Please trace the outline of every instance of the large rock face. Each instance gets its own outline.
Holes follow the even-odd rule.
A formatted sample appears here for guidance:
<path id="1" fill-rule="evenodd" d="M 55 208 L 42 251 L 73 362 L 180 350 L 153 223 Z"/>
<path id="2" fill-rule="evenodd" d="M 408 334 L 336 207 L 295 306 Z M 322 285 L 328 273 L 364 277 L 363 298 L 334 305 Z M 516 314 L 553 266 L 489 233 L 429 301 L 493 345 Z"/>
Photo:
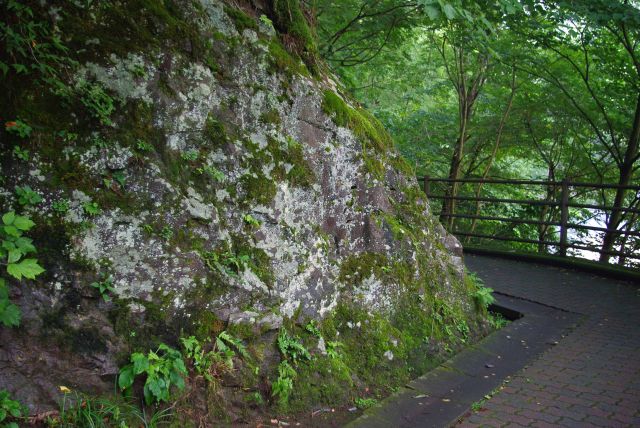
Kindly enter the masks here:
<path id="1" fill-rule="evenodd" d="M 20 328 L 0 328 L 0 384 L 37 411 L 49 408 L 59 399 L 59 384 L 92 393 L 111 391 L 118 368 L 133 349 L 148 349 L 163 340 L 174 344 L 181 333 L 212 334 L 227 326 L 248 324 L 262 335 L 281 327 L 283 320 L 330 319 L 339 308 L 350 307 L 371 317 L 387 320 L 403 332 L 400 311 L 418 311 L 425 321 L 443 306 L 471 325 L 476 318 L 464 281 L 458 243 L 436 223 L 411 173 L 378 123 L 337 93 L 335 82 L 318 72 L 311 74 L 297 57 L 288 53 L 268 20 L 247 16 L 214 0 L 179 2 L 170 10 L 155 4 L 70 6 L 60 11 L 51 6 L 48 11 L 79 61 L 65 80 L 77 100 L 42 91 L 35 81 L 3 95 L 2 118 L 26 121 L 35 129 L 28 139 L 2 133 L 2 212 L 17 209 L 31 215 L 37 225 L 31 233 L 46 271 L 34 281 L 11 282 L 12 299 L 24 313 Z M 30 208 L 18 205 L 14 187 L 27 185 L 42 195 L 43 201 Z M 111 301 L 104 301 L 90 283 L 112 278 Z M 15 158 L 14 145 L 30 150 L 29 159 Z M 432 341 L 429 353 L 438 353 L 438 341 Z M 402 337 L 388 337 L 395 347 Z"/>

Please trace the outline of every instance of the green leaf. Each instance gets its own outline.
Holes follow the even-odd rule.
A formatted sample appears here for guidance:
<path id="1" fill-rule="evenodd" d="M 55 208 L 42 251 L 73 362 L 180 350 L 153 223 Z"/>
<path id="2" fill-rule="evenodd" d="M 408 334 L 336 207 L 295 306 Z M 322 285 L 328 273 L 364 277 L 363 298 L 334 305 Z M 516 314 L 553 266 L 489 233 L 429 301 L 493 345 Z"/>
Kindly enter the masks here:
<path id="1" fill-rule="evenodd" d="M 456 15 L 457 14 L 455 9 L 452 5 L 447 3 L 443 7 L 443 11 L 449 20 L 454 19 Z"/>
<path id="2" fill-rule="evenodd" d="M 187 372 L 184 362 L 181 358 L 179 358 L 173 361 L 173 365 L 174 369 L 178 371 L 180 373 L 186 374 Z"/>
<path id="3" fill-rule="evenodd" d="M 123 390 L 130 388 L 134 381 L 133 366 L 131 365 L 127 365 L 121 369 L 118 378 L 118 384 L 120 389 Z"/>
<path id="4" fill-rule="evenodd" d="M 17 247 L 16 243 L 15 243 L 12 241 L 7 240 L 3 240 L 2 243 L 1 247 L 5 250 L 8 251 L 15 250 Z"/>
<path id="5" fill-rule="evenodd" d="M 0 422 L 4 421 L 5 417 L 6 419 L 7 414 L 6 410 L 0 407 Z"/>
<path id="6" fill-rule="evenodd" d="M 32 252 L 36 252 L 36 248 L 34 247 L 32 243 L 32 239 L 25 237 L 20 237 L 15 240 L 15 247 L 19 249 L 24 254 L 30 253 Z"/>
<path id="7" fill-rule="evenodd" d="M 151 392 L 155 398 L 159 401 L 164 396 L 163 390 L 166 386 L 162 378 L 153 378 L 148 378 L 145 387 L 149 386 L 148 387 Z"/>
<path id="8" fill-rule="evenodd" d="M 16 216 L 15 212 L 12 211 L 7 213 L 2 216 L 2 220 L 5 225 L 9 225 L 13 224 L 13 222 Z"/>
<path id="9" fill-rule="evenodd" d="M 19 280 L 23 277 L 30 279 L 35 279 L 36 276 L 44 272 L 44 270 L 38 263 L 36 259 L 25 259 L 18 263 L 10 263 L 7 267 L 7 272 L 12 276 Z"/>
<path id="10" fill-rule="evenodd" d="M 16 216 L 13 225 L 20 230 L 25 231 L 27 231 L 31 229 L 35 224 L 34 222 L 27 217 L 21 216 Z"/>
<path id="11" fill-rule="evenodd" d="M 183 376 L 178 372 L 174 370 L 172 370 L 170 374 L 170 379 L 173 384 L 180 390 L 184 390 L 185 384 Z"/>
<path id="12" fill-rule="evenodd" d="M 20 237 L 22 234 L 22 232 L 12 225 L 7 225 L 3 227 L 4 229 L 4 231 L 7 235 L 15 237 Z"/>
<path id="13" fill-rule="evenodd" d="M 431 5 L 427 5 L 429 6 L 425 6 L 425 11 L 428 17 L 432 20 L 438 20 L 440 17 L 441 13 L 438 7 Z"/>
<path id="14" fill-rule="evenodd" d="M 141 374 L 149 369 L 149 359 L 143 354 L 139 353 L 135 353 L 131 355 L 131 360 L 133 364 L 133 368 L 134 374 Z"/>
<path id="15" fill-rule="evenodd" d="M 145 403 L 148 405 L 152 404 L 154 400 L 153 398 L 153 394 L 148 385 L 149 384 L 145 384 L 144 387 L 143 391 L 145 400 Z"/>
<path id="16" fill-rule="evenodd" d="M 8 299 L 2 300 L 0 297 L 0 323 L 7 327 L 14 327 L 20 325 L 21 316 L 21 312 L 19 308 L 14 304 L 8 301 Z"/>
<path id="17" fill-rule="evenodd" d="M 23 255 L 22 251 L 18 250 L 19 249 L 15 249 L 13 250 L 9 250 L 8 255 L 8 263 L 10 264 L 18 262 L 19 260 L 22 256 Z"/>

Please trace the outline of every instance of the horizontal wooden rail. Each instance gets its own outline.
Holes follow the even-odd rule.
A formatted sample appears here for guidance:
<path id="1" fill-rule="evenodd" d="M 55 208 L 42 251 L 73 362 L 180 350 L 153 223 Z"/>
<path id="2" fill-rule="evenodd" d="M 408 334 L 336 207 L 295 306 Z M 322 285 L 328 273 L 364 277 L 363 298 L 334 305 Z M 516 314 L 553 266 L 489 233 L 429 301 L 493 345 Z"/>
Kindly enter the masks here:
<path id="1" fill-rule="evenodd" d="M 554 246 L 559 247 L 561 242 L 555 241 L 542 241 L 522 238 L 502 237 L 494 235 L 488 235 L 475 233 L 471 233 L 459 231 L 453 231 L 454 235 L 459 236 L 466 236 L 492 240 L 536 244 L 541 244 L 547 246 Z M 568 246 L 570 248 L 600 253 L 601 251 L 598 247 L 569 243 Z M 606 251 L 603 253 L 614 256 L 622 256 L 636 259 L 640 259 L 640 254 L 615 251 Z"/>
<path id="2" fill-rule="evenodd" d="M 443 182 L 447 183 L 451 182 L 466 183 L 500 184 L 523 185 L 536 185 L 561 187 L 562 182 L 539 180 L 520 180 L 498 179 L 486 179 L 474 178 L 460 179 L 436 178 L 428 177 L 428 181 L 433 182 Z M 623 186 L 614 184 L 592 183 L 575 182 L 567 181 L 567 185 L 570 187 L 582 187 L 598 189 L 616 189 L 620 188 L 628 190 L 633 190 L 640 191 L 640 186 L 632 185 Z M 425 177 L 417 177 L 417 181 L 424 181 Z"/>
<path id="3" fill-rule="evenodd" d="M 525 200 L 508 199 L 494 198 L 481 198 L 458 196 L 451 196 L 435 195 L 430 193 L 426 196 L 435 199 L 456 200 L 463 201 L 471 201 L 507 203 L 530 205 L 549 206 L 559 206 L 560 204 L 555 201 L 547 201 Z"/>
<path id="4" fill-rule="evenodd" d="M 445 214 L 447 213 L 441 215 L 444 217 L 460 218 L 502 222 L 518 224 L 548 225 L 560 226 L 560 222 L 549 222 L 533 220 L 521 219 L 510 218 L 490 216 L 486 216 L 463 214 Z"/>
<path id="5" fill-rule="evenodd" d="M 493 221 L 517 224 L 546 225 L 547 226 L 562 226 L 561 222 L 554 222 L 512 218 L 463 214 L 450 214 L 444 213 L 441 217 L 447 217 Z M 636 236 L 640 237 L 640 232 L 636 231 L 615 230 L 594 226 L 585 225 L 574 223 L 567 223 L 566 226 L 570 229 L 583 229 L 604 232 L 614 232 L 623 235 Z"/>

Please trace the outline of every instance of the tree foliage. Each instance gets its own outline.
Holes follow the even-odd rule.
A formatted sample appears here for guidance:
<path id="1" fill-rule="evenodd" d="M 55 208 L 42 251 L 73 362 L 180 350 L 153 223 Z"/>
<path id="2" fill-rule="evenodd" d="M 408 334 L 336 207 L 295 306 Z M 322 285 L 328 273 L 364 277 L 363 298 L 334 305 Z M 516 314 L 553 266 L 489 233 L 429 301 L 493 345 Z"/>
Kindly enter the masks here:
<path id="1" fill-rule="evenodd" d="M 640 117 L 640 4 L 634 0 L 528 0 L 512 1 L 418 0 L 414 3 L 400 1 L 350 0 L 342 5 L 342 15 L 338 18 L 336 2 L 318 1 L 321 51 L 355 96 L 379 117 L 392 133 L 400 149 L 419 173 L 439 177 L 513 178 L 576 181 L 624 185 L 638 185 Z M 546 240 L 558 232 L 554 227 L 456 221 L 446 216 L 458 210 L 497 216 L 527 217 L 543 221 L 557 221 L 558 209 L 520 206 L 489 207 L 444 205 L 442 219 L 451 228 L 482 229 L 491 234 Z M 638 230 L 638 215 L 620 209 L 604 212 L 572 210 L 572 221 L 582 223 L 595 220 L 603 227 L 615 230 Z M 586 203 L 617 207 L 638 208 L 640 195 L 624 188 L 589 192 L 575 188 L 570 195 Z M 521 190 L 470 186 L 440 188 L 450 196 L 465 194 L 515 198 Z M 596 236 L 604 251 L 638 248 L 638 241 L 616 232 Z M 559 188 L 551 186 L 523 191 L 525 199 L 558 200 Z M 539 251 L 555 251 L 549 247 L 533 248 Z M 620 256 L 618 263 L 629 262 Z"/>

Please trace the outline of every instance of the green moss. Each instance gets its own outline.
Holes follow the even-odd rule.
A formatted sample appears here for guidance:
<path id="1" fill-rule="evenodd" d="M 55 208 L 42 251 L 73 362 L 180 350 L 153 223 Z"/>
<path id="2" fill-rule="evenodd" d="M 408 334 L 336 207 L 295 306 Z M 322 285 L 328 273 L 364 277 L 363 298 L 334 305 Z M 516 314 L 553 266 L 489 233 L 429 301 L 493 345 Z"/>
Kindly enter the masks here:
<path id="1" fill-rule="evenodd" d="M 275 182 L 261 174 L 254 177 L 252 174 L 246 174 L 240 178 L 240 186 L 245 194 L 245 199 L 263 205 L 269 205 L 274 198 L 277 192 L 277 187 Z"/>
<path id="2" fill-rule="evenodd" d="M 287 138 L 287 148 L 286 153 L 280 153 L 281 155 L 280 160 L 285 161 L 293 165 L 289 172 L 286 174 L 286 178 L 293 186 L 308 187 L 316 181 L 315 175 L 309 166 L 305 158 L 302 145 L 291 138 Z"/>
<path id="3" fill-rule="evenodd" d="M 379 153 L 383 153 L 394 145 L 390 136 L 379 121 L 373 117 L 370 113 L 361 108 L 356 109 L 352 108 L 345 103 L 341 97 L 331 90 L 325 90 L 323 94 L 322 108 L 325 113 L 333 118 L 334 122 L 339 126 L 350 128 L 357 137 L 367 143 Z"/>
<path id="4" fill-rule="evenodd" d="M 351 255 L 344 260 L 341 265 L 338 280 L 343 283 L 360 283 L 371 276 L 372 274 L 379 278 L 384 277 L 384 268 L 389 265 L 389 259 L 385 254 L 368 252 L 356 255 Z"/>
<path id="5" fill-rule="evenodd" d="M 313 70 L 317 70 L 317 47 L 313 33 L 303 13 L 299 0 L 273 0 L 273 10 L 275 15 L 274 23 L 277 29 L 282 33 L 286 34 L 295 41 L 297 52 L 301 54 L 307 65 Z"/>
<path id="6" fill-rule="evenodd" d="M 297 373 L 292 394 L 289 401 L 289 411 L 294 412 L 300 412 L 323 405 L 328 406 L 338 406 L 350 402 L 354 392 L 354 385 L 351 375 L 351 371 L 342 358 L 334 358 L 319 355 L 307 364 L 300 364 L 297 369 Z"/>
<path id="7" fill-rule="evenodd" d="M 236 253 L 239 256 L 245 255 L 249 257 L 249 262 L 247 267 L 270 288 L 275 284 L 275 276 L 272 269 L 271 259 L 264 250 L 257 248 L 244 237 L 240 235 L 232 235 L 232 241 L 233 247 Z"/>
<path id="8" fill-rule="evenodd" d="M 249 173 L 240 178 L 240 186 L 245 195 L 245 201 L 263 204 L 269 204 L 275 196 L 277 191 L 277 182 L 288 181 L 292 186 L 309 187 L 315 180 L 315 175 L 305 160 L 302 145 L 289 137 L 284 142 L 268 136 L 266 147 L 260 148 L 258 144 L 246 139 L 243 144 L 251 154 L 251 158 L 245 160 L 242 166 L 249 169 Z M 264 174 L 263 165 L 273 165 L 268 177 Z"/>
<path id="9" fill-rule="evenodd" d="M 281 120 L 280 115 L 277 109 L 271 109 L 262 113 L 260 116 L 260 122 L 264 124 L 271 124 L 277 126 L 281 124 Z"/>
<path id="10" fill-rule="evenodd" d="M 267 59 L 269 63 L 269 71 L 272 73 L 284 73 L 290 80 L 295 74 L 299 74 L 305 76 L 311 75 L 305 65 L 298 59 L 293 56 L 287 51 L 282 46 L 279 42 L 275 40 L 268 41 L 269 53 Z"/>
<path id="11" fill-rule="evenodd" d="M 237 30 L 241 33 L 246 29 L 250 29 L 258 32 L 258 25 L 255 19 L 247 15 L 246 13 L 239 9 L 231 7 L 225 5 L 224 12 L 231 18 L 234 23 Z"/>
<path id="12" fill-rule="evenodd" d="M 219 146 L 229 142 L 229 137 L 227 134 L 224 124 L 215 118 L 213 114 L 210 112 L 207 117 L 204 128 L 203 133 L 205 137 L 211 143 L 215 146 Z"/>

